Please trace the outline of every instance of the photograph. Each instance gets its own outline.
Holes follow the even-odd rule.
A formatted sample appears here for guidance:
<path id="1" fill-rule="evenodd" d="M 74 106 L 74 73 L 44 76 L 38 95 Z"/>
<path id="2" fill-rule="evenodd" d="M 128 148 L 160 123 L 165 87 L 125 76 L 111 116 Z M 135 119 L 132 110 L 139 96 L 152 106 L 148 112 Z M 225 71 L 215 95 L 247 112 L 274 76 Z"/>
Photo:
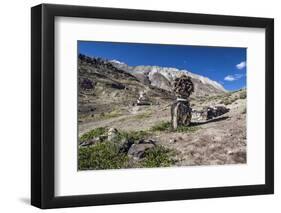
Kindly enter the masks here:
<path id="1" fill-rule="evenodd" d="M 247 87 L 246 83 L 247 75 L 247 47 L 229 47 L 138 43 L 130 43 L 95 41 L 79 41 L 77 43 L 78 113 L 78 139 L 77 150 L 78 171 L 93 170 L 166 167 L 247 164 Z"/>

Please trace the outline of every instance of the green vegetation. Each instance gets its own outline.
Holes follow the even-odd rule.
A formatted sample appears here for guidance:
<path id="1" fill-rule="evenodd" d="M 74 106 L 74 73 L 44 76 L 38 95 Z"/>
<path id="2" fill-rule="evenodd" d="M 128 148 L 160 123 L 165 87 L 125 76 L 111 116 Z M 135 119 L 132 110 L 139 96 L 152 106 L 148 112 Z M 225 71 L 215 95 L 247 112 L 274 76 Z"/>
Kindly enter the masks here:
<path id="1" fill-rule="evenodd" d="M 83 142 L 91 139 L 95 137 L 98 137 L 105 134 L 107 131 L 108 130 L 104 127 L 100 127 L 95 129 L 94 129 L 84 134 L 80 137 L 80 142 Z"/>
<path id="2" fill-rule="evenodd" d="M 146 131 L 122 131 L 118 132 L 117 136 L 112 141 L 108 141 L 106 136 L 108 131 L 108 127 L 102 127 L 94 129 L 84 134 L 80 138 L 80 142 L 84 142 L 93 138 L 99 138 L 98 142 L 92 145 L 85 147 L 79 147 L 78 156 L 78 166 L 79 170 L 104 169 L 132 168 L 141 167 L 145 168 L 158 167 L 166 167 L 174 164 L 174 162 L 171 158 L 173 154 L 173 151 L 164 147 L 165 146 L 157 145 L 153 148 L 146 151 L 143 159 L 139 160 L 133 160 L 127 156 L 127 154 L 122 147 L 124 144 L 125 148 L 126 146 L 123 141 L 130 141 L 133 143 L 138 143 L 142 139 L 148 138 L 153 132 L 162 131 L 172 132 L 171 126 L 171 122 L 162 122 L 157 124 L 150 129 Z M 199 127 L 191 126 L 180 126 L 175 132 L 194 132 L 199 129 Z"/>
<path id="3" fill-rule="evenodd" d="M 124 139 L 132 141 L 136 144 L 140 139 L 144 139 L 152 133 L 145 131 L 131 131 L 129 132 L 121 131 L 113 141 L 107 141 L 106 137 L 99 142 L 93 145 L 85 147 L 79 147 L 78 156 L 78 166 L 79 170 L 104 169 L 113 169 L 135 167 L 160 167 L 169 166 L 172 162 L 169 156 L 170 150 L 158 145 L 146 153 L 144 158 L 139 162 L 130 160 L 126 153 L 122 153 L 120 150 L 120 145 Z M 80 141 L 83 141 L 91 139 L 94 137 L 98 137 L 102 138 L 108 130 L 107 128 L 98 128 L 84 134 L 80 137 Z"/>
<path id="4" fill-rule="evenodd" d="M 166 131 L 171 130 L 171 123 L 169 122 L 161 122 L 157 124 L 152 127 L 151 126 L 151 131 L 155 132 L 156 131 Z"/>
<path id="5" fill-rule="evenodd" d="M 198 130 L 200 128 L 196 126 L 179 126 L 176 130 L 172 130 L 171 125 L 171 123 L 169 122 L 160 122 L 162 123 L 158 123 L 149 130 L 154 132 L 157 131 L 163 131 L 174 132 L 172 131 L 179 132 L 194 132 Z"/>
<path id="6" fill-rule="evenodd" d="M 147 131 L 142 131 L 122 131 L 118 132 L 118 135 L 116 139 L 116 142 L 120 141 L 123 139 L 129 139 L 135 141 L 146 138 L 146 137 L 150 135 L 151 134 Z M 80 137 L 80 142 L 83 142 L 91 139 L 95 137 L 101 137 L 100 139 L 105 141 L 106 137 L 103 138 L 100 136 L 105 136 L 108 130 L 108 128 L 104 127 L 100 127 L 95 129 L 94 129 L 84 134 Z"/>
<path id="7" fill-rule="evenodd" d="M 118 134 L 117 139 L 116 137 L 116 142 L 121 141 L 123 139 L 125 139 L 133 141 L 137 141 L 141 139 L 144 139 L 150 135 L 151 134 L 147 131 L 142 131 L 142 130 L 140 131 L 120 131 Z"/>
<path id="8" fill-rule="evenodd" d="M 79 170 L 100 169 L 111 169 L 126 168 L 128 164 L 128 158 L 126 154 L 120 153 L 117 145 L 111 142 L 106 141 L 108 142 L 101 143 L 97 143 L 96 145 L 88 147 L 83 147 L 79 148 L 78 160 L 78 164 Z"/>
<path id="9" fill-rule="evenodd" d="M 173 160 L 171 160 L 171 156 L 172 154 L 171 150 L 164 148 L 166 147 L 160 146 L 156 146 L 156 147 L 146 152 L 144 160 L 141 162 L 141 166 L 146 168 L 159 167 L 167 167 L 172 165 L 173 164 Z"/>
<path id="10" fill-rule="evenodd" d="M 198 130 L 200 128 L 196 126 L 179 126 L 176 131 L 179 132 L 194 132 Z"/>

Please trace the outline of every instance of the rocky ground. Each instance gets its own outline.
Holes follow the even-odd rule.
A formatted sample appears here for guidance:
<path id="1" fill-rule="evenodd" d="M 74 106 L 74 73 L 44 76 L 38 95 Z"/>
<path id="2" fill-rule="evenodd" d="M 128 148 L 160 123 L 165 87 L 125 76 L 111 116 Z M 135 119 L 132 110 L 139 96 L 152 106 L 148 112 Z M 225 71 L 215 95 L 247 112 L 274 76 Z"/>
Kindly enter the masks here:
<path id="1" fill-rule="evenodd" d="M 120 113 L 108 118 L 84 122 L 80 123 L 79 128 L 79 135 L 81 136 L 91 130 L 100 127 L 114 128 L 120 131 L 130 132 L 135 131 L 142 131 L 151 133 L 144 139 L 151 139 L 157 144 L 174 151 L 175 155 L 172 156 L 175 166 L 206 165 L 239 164 L 246 163 L 246 98 L 239 96 L 246 91 L 239 91 L 235 93 L 217 97 L 215 96 L 192 101 L 193 107 L 199 109 L 205 106 L 223 105 L 227 107 L 231 110 L 227 113 L 211 120 L 204 121 L 192 120 L 191 127 L 191 131 L 176 132 L 172 131 L 167 126 L 161 129 L 161 125 L 166 124 L 170 121 L 170 105 L 132 106 L 120 108 Z M 160 126 L 160 131 L 155 127 Z M 224 105 L 223 102 L 227 103 Z"/>

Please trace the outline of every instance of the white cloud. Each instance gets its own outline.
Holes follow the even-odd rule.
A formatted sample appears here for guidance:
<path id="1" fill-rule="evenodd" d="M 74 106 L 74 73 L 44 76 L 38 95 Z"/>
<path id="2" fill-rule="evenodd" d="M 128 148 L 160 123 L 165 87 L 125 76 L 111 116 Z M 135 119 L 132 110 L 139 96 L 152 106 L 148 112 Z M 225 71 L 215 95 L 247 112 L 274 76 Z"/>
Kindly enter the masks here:
<path id="1" fill-rule="evenodd" d="M 245 75 L 242 74 L 236 74 L 232 75 L 228 75 L 223 79 L 226 81 L 235 81 L 239 79 Z"/>
<path id="2" fill-rule="evenodd" d="M 236 68 L 240 70 L 246 67 L 246 61 L 241 61 L 240 63 L 236 65 Z"/>

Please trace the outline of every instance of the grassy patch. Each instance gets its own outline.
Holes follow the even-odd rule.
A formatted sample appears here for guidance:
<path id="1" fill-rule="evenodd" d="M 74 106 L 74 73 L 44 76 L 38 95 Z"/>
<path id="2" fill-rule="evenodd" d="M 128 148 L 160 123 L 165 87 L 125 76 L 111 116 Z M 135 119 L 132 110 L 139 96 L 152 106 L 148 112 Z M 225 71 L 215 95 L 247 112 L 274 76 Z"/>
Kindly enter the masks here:
<path id="1" fill-rule="evenodd" d="M 142 131 L 142 130 L 140 131 L 136 131 L 124 132 L 126 131 L 119 132 L 118 138 L 121 140 L 123 138 L 133 140 L 133 141 L 137 141 L 141 139 L 144 139 L 150 135 L 151 134 L 147 131 Z"/>
<path id="2" fill-rule="evenodd" d="M 177 132 L 194 132 L 198 130 L 200 128 L 196 126 L 179 126 L 176 131 Z"/>
<path id="3" fill-rule="evenodd" d="M 146 152 L 144 160 L 140 162 L 141 167 L 149 168 L 158 167 L 167 167 L 172 165 L 173 164 L 173 160 L 171 160 L 171 154 L 172 154 L 171 150 L 164 148 L 166 147 L 160 146 L 156 146 L 156 147 Z"/>
<path id="4" fill-rule="evenodd" d="M 105 134 L 107 131 L 108 130 L 104 127 L 100 127 L 95 129 L 94 129 L 84 134 L 80 137 L 80 142 L 83 142 L 91 139 L 95 137 L 98 137 Z"/>
<path id="5" fill-rule="evenodd" d="M 93 146 L 79 148 L 78 160 L 78 164 L 79 170 L 104 169 L 111 169 L 126 168 L 128 164 L 128 158 L 126 154 L 120 153 L 117 145 L 111 142 L 105 142 L 103 143 L 99 143 Z"/>
<path id="6" fill-rule="evenodd" d="M 166 131 L 171 130 L 171 123 L 169 122 L 161 122 L 157 124 L 152 127 L 151 128 L 150 130 L 154 132 L 155 131 Z"/>
<path id="7" fill-rule="evenodd" d="M 126 139 L 125 141 L 129 139 L 134 143 L 138 143 L 139 139 L 144 139 L 152 133 L 149 131 L 132 131 L 130 132 L 120 131 L 117 137 L 112 141 L 107 141 L 106 137 L 101 141 L 93 145 L 85 147 L 79 147 L 78 156 L 78 170 L 88 170 L 109 169 L 130 168 L 145 167 L 149 168 L 154 167 L 163 167 L 170 166 L 173 162 L 171 158 L 172 151 L 163 147 L 163 146 L 158 145 L 152 149 L 146 152 L 144 158 L 138 161 L 133 161 L 127 156 L 126 152 L 120 151 L 120 143 Z M 79 140 L 87 140 L 96 137 L 101 136 L 105 136 L 108 129 L 104 127 L 95 129 L 83 135 Z"/>
<path id="8" fill-rule="evenodd" d="M 177 126 L 179 127 L 175 130 L 172 129 L 171 124 L 170 122 L 161 122 L 161 123 L 154 125 L 156 126 L 151 127 L 150 131 L 154 132 L 156 131 L 160 131 L 177 132 L 194 132 L 198 130 L 200 128 L 196 126 Z"/>

